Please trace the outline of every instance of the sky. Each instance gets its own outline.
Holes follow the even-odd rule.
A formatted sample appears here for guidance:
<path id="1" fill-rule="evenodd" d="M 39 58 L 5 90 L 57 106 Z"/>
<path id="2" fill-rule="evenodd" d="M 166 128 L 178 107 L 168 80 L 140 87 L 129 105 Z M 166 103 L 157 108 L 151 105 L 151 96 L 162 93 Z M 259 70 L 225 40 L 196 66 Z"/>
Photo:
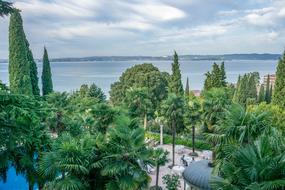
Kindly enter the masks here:
<path id="1" fill-rule="evenodd" d="M 79 0 L 19 0 L 14 2 L 15 7 L 21 9 L 24 25 L 24 29 L 35 58 L 41 58 L 44 45 L 48 50 L 51 58 L 68 57 L 102 56 L 121 55 L 143 55 L 158 56 L 171 55 L 175 49 L 179 54 L 216 54 L 239 53 L 282 53 L 285 47 L 285 0 Z M 8 59 L 8 34 L 9 18 L 0 18 L 0 58 Z"/>

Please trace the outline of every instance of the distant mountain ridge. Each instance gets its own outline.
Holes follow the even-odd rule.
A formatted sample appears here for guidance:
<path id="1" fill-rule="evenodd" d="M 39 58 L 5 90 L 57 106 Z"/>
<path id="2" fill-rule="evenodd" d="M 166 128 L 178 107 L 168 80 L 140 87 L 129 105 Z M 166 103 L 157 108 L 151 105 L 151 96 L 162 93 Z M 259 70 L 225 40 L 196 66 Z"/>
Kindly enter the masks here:
<path id="1" fill-rule="evenodd" d="M 263 54 L 234 54 L 212 55 L 180 55 L 179 58 L 181 60 L 212 60 L 216 61 L 221 60 L 219 61 L 226 60 L 278 60 L 281 56 L 281 54 L 273 54 L 265 53 Z M 56 62 L 77 61 L 136 61 L 145 60 L 152 61 L 167 60 L 171 60 L 174 58 L 171 56 L 91 56 L 93 57 L 72 58 L 59 58 L 51 59 L 51 61 Z"/>
<path id="2" fill-rule="evenodd" d="M 281 54 L 275 54 L 265 53 L 261 54 L 255 53 L 251 53 L 253 54 L 232 54 L 210 55 L 181 55 L 179 56 L 180 60 L 211 60 L 215 61 L 232 60 L 278 60 L 281 56 Z M 69 58 L 57 58 L 49 59 L 53 62 L 75 62 L 94 61 L 142 61 L 146 60 L 149 61 L 172 60 L 172 56 L 91 56 L 91 57 Z M 0 63 L 4 63 L 7 62 L 7 59 L 0 59 Z M 36 59 L 37 61 L 41 61 L 40 59 Z"/>

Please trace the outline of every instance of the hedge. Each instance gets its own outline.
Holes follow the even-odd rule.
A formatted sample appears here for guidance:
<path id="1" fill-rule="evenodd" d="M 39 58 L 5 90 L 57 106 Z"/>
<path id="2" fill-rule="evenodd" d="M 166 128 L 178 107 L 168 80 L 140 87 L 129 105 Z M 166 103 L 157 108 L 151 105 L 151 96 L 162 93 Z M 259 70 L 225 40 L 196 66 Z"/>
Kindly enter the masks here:
<path id="1" fill-rule="evenodd" d="M 210 144 L 204 141 L 198 140 L 196 138 L 195 143 L 195 148 L 199 150 L 210 150 L 211 148 Z M 187 139 L 177 136 L 176 139 L 176 145 L 183 145 L 190 148 L 192 147 L 192 139 Z M 146 132 L 145 137 L 156 141 L 160 141 L 160 134 L 158 133 Z M 166 144 L 171 144 L 172 142 L 172 136 L 170 135 L 164 134 L 163 137 L 163 143 Z"/>

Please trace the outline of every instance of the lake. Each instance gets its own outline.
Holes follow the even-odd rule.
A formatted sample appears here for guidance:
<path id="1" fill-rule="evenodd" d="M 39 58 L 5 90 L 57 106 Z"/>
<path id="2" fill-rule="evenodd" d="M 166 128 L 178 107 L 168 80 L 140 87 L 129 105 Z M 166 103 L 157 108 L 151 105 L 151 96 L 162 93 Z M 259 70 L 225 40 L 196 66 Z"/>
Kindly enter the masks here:
<path id="1" fill-rule="evenodd" d="M 162 71 L 171 72 L 171 61 L 91 61 L 89 62 L 52 62 L 51 65 L 54 90 L 59 91 L 71 91 L 79 88 L 81 84 L 87 84 L 96 83 L 105 93 L 108 96 L 111 84 L 118 80 L 122 73 L 128 68 L 138 64 L 151 62 Z M 238 80 L 238 75 L 250 72 L 258 71 L 261 77 L 267 74 L 275 72 L 278 61 L 276 60 L 234 60 L 230 61 L 225 61 L 225 66 L 227 74 L 227 81 L 234 83 Z M 207 60 L 197 61 L 186 60 L 184 61 L 180 61 L 182 78 L 184 85 L 187 77 L 189 77 L 190 89 L 195 90 L 203 89 L 203 83 L 205 78 L 204 74 L 209 70 L 210 70 L 214 61 Z M 8 83 L 8 63 L 0 63 L 0 78 L 4 83 Z M 40 76 L 42 68 L 42 63 L 37 63 Z"/>

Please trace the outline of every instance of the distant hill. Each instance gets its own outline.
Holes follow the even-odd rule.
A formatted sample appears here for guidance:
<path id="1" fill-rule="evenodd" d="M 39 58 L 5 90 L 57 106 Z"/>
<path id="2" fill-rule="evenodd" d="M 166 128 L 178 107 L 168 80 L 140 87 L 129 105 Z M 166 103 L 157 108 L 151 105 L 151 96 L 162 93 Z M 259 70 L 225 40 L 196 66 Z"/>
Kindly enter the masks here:
<path id="1" fill-rule="evenodd" d="M 279 59 L 281 55 L 279 54 L 271 54 L 265 53 L 267 54 L 235 54 L 213 55 L 181 55 L 179 56 L 180 60 L 218 60 L 270 60 L 277 60 Z M 58 62 L 79 61 L 77 62 L 84 61 L 141 61 L 146 60 L 151 61 L 168 60 L 172 60 L 172 56 L 91 56 L 93 57 L 73 58 L 61 58 L 51 59 L 51 61 Z"/>
<path id="2" fill-rule="evenodd" d="M 277 60 L 282 56 L 279 54 L 268 54 L 270 53 L 259 54 L 253 53 L 255 54 L 234 54 L 212 55 L 181 55 L 179 56 L 180 60 L 211 60 L 215 61 L 232 60 Z M 75 62 L 94 61 L 153 61 L 168 60 L 172 60 L 172 56 L 91 56 L 93 57 L 72 58 L 55 58 L 50 60 L 53 62 Z M 0 63 L 4 63 L 8 61 L 4 59 L 0 59 Z M 40 60 L 36 59 L 38 60 L 36 61 L 42 61 Z"/>

